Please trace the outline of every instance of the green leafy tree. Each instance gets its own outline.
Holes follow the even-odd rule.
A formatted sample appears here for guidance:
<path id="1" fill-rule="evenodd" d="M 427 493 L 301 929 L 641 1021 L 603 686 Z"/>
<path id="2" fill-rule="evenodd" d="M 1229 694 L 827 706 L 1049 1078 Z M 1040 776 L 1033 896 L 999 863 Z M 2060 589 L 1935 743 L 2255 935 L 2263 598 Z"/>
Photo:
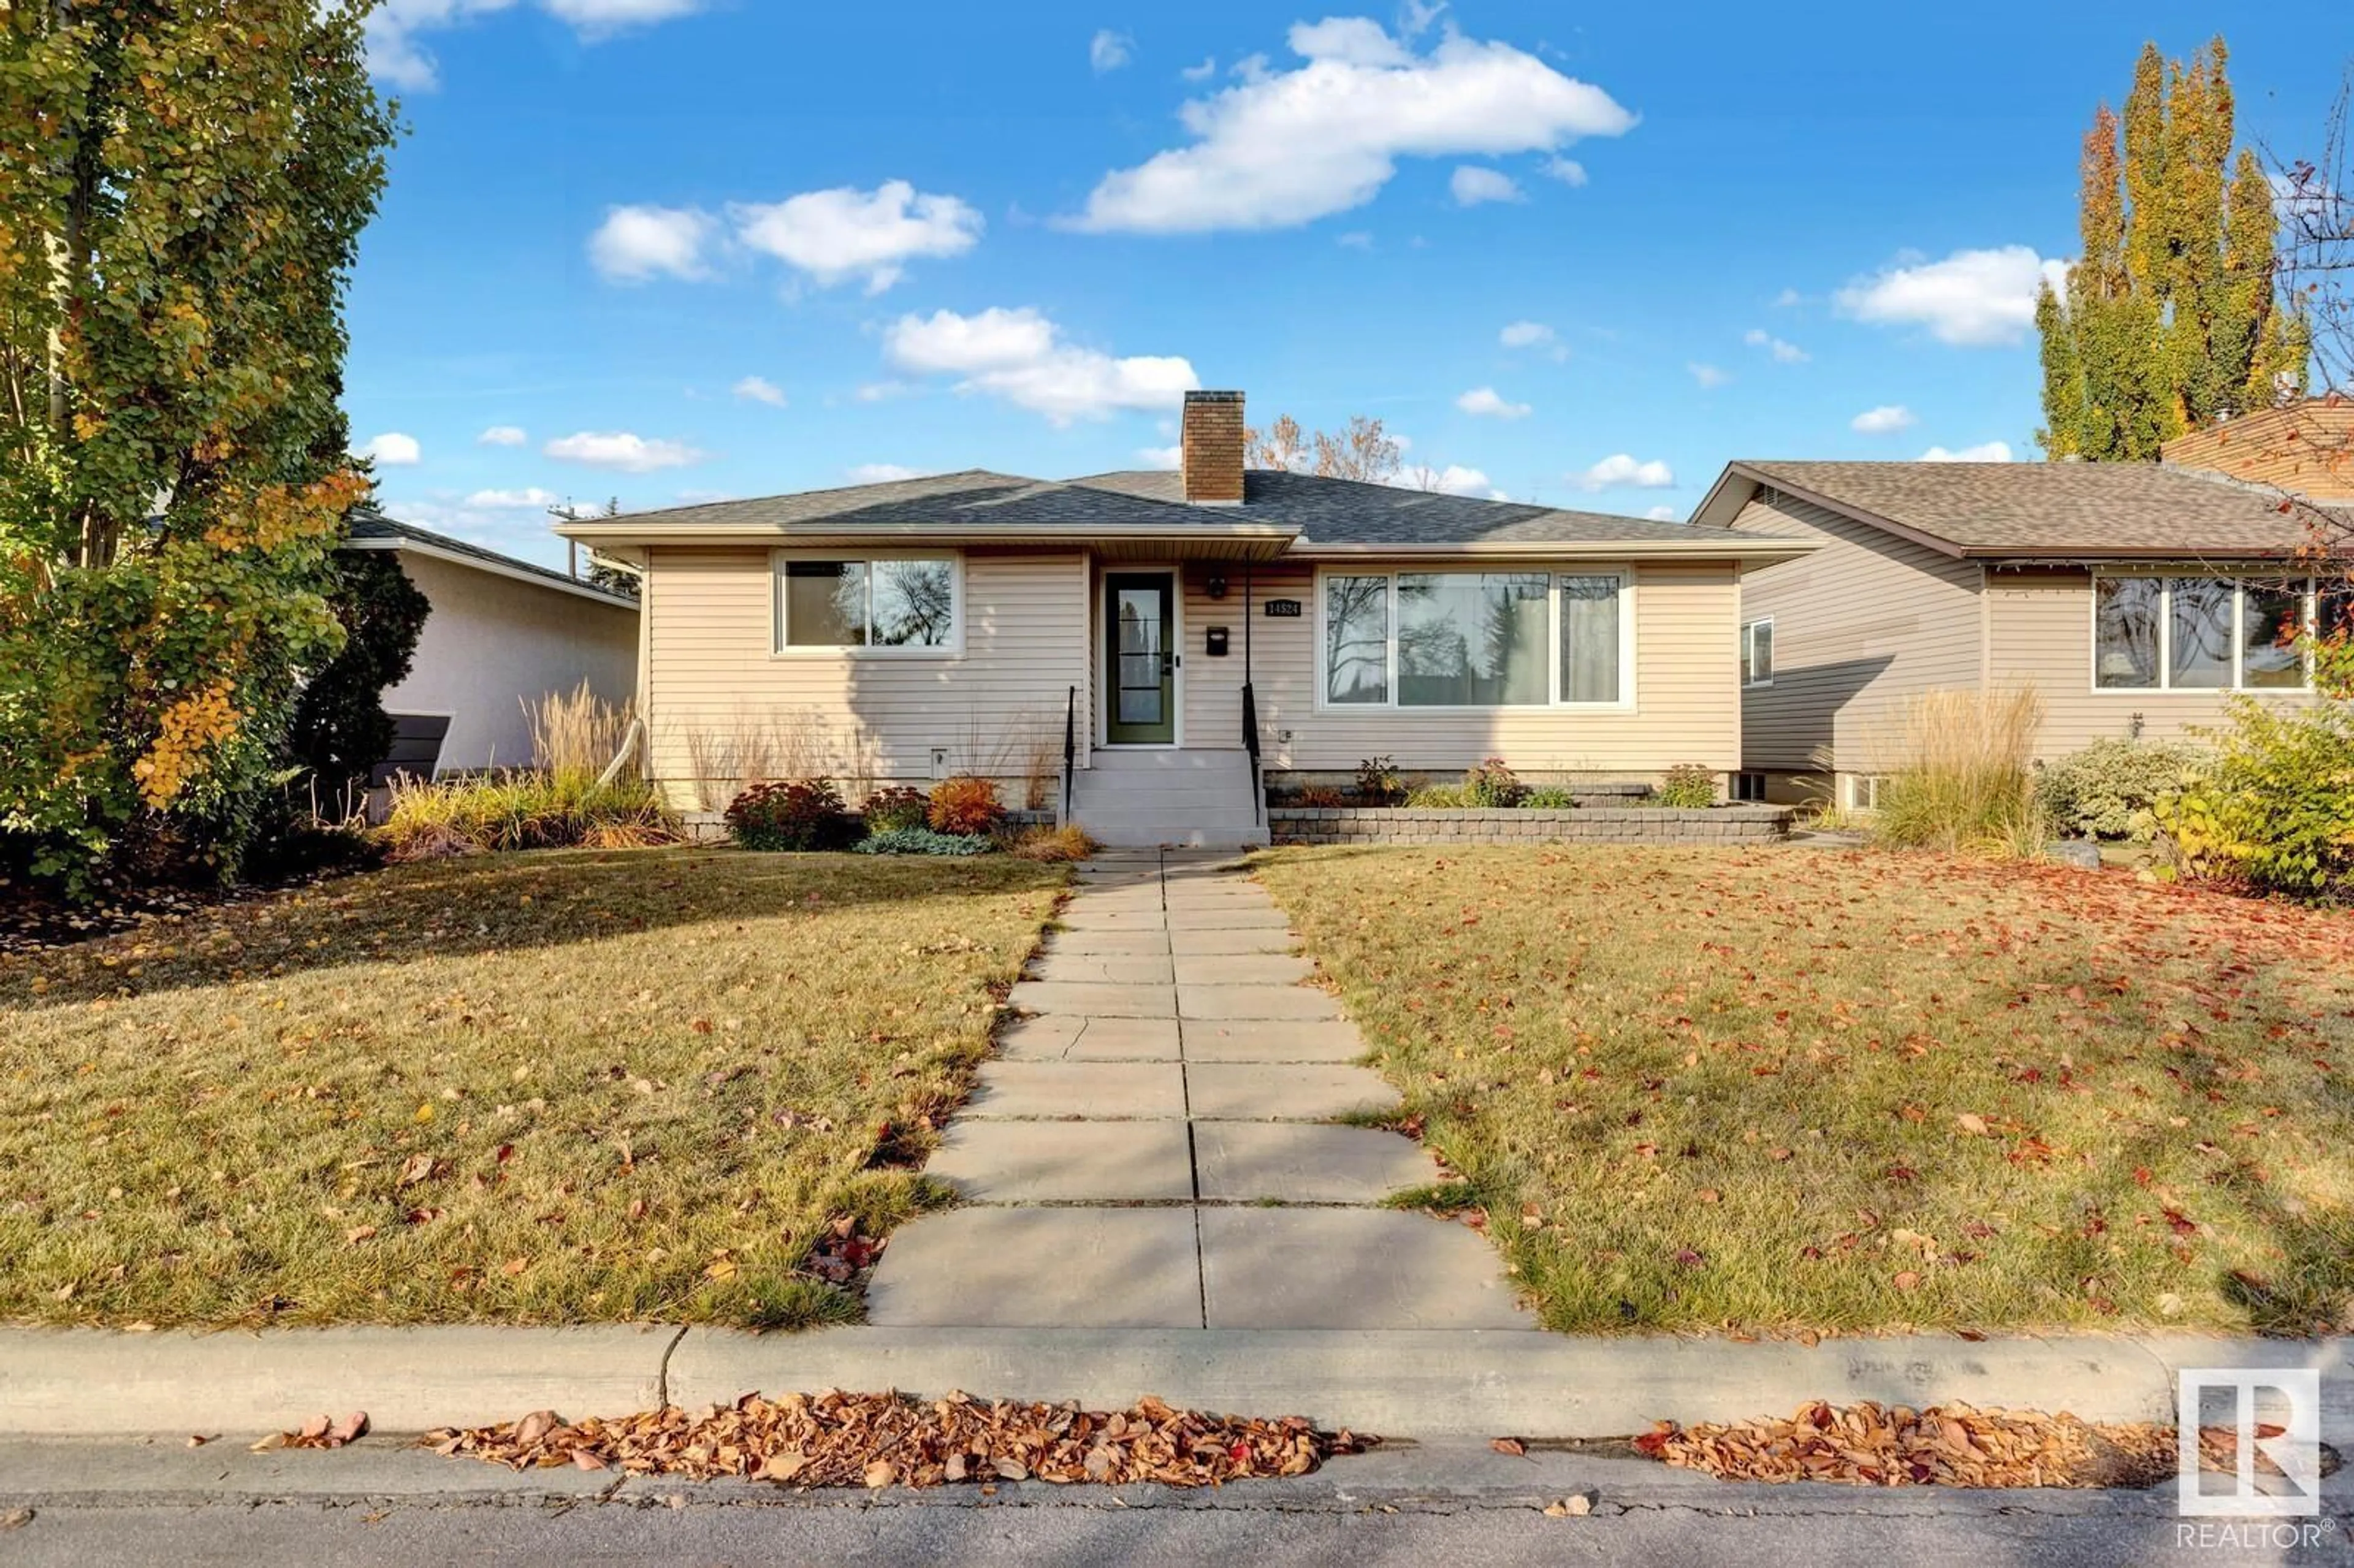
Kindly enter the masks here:
<path id="1" fill-rule="evenodd" d="M 290 726 L 286 760 L 307 775 L 326 807 L 343 815 L 373 768 L 389 754 L 397 726 L 382 705 L 382 694 L 407 677 L 431 605 L 408 578 L 392 551 L 366 550 L 339 552 L 332 566 L 334 582 L 329 603 L 344 632 L 343 650 L 303 683 Z"/>
<path id="2" fill-rule="evenodd" d="M 2152 44 L 2142 51 L 2121 115 L 2101 105 L 2084 142 L 2081 166 L 2080 253 L 2061 291 L 2044 285 L 2035 312 L 2042 349 L 2044 428 L 2038 435 L 2048 457 L 2150 461 L 2174 435 L 2272 403 L 2285 391 L 2302 391 L 2306 355 L 2304 320 L 2277 287 L 2276 226 L 2272 183 L 2251 149 L 2233 154 L 2235 111 L 2220 37 L 2186 64 L 2166 61 Z"/>
<path id="3" fill-rule="evenodd" d="M 50 0 L 0 8 L 0 853 L 70 878 L 132 840 L 228 874 L 276 758 L 302 674 L 334 657 L 343 636 L 326 598 L 342 517 L 366 493 L 337 404 L 346 342 L 340 306 L 360 233 L 376 207 L 395 123 L 366 79 L 360 27 L 371 0 Z"/>

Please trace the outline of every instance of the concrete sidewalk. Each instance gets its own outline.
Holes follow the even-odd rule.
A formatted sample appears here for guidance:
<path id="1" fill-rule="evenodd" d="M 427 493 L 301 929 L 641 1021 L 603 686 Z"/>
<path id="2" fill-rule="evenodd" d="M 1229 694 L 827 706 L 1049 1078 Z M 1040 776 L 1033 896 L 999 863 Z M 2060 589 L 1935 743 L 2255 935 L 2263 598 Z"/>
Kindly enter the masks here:
<path id="1" fill-rule="evenodd" d="M 250 1439 L 319 1413 L 365 1409 L 386 1433 L 509 1420 L 543 1406 L 574 1417 L 728 1401 L 746 1392 L 895 1389 L 928 1398 L 950 1392 L 1123 1407 L 1147 1393 L 1187 1407 L 1265 1415 L 1295 1414 L 1387 1436 L 1581 1438 L 1629 1435 L 1663 1417 L 1686 1422 L 1786 1414 L 1811 1398 L 2067 1410 L 2088 1419 L 2171 1420 L 2176 1369 L 2215 1366 L 2308 1366 L 2322 1372 L 2324 1438 L 2354 1453 L 2354 1339 L 2296 1341 L 2174 1336 L 1959 1339 L 1948 1335 L 1756 1344 L 1691 1338 L 1580 1338 L 1524 1331 L 848 1328 L 772 1336 L 701 1328 L 561 1330 L 442 1327 L 198 1334 L 26 1330 L 0 1331 L 0 1436 L 229 1434 Z"/>
<path id="2" fill-rule="evenodd" d="M 867 1289 L 868 1321 L 877 1326 L 1168 1330 L 1533 1330 L 1486 1240 L 1457 1224 L 1380 1206 L 1390 1193 L 1432 1182 L 1441 1172 L 1410 1139 L 1333 1120 L 1396 1105 L 1396 1092 L 1356 1060 L 1367 1048 L 1331 995 L 1315 988 L 1285 916 L 1233 856 L 1201 851 L 1113 851 L 1078 868 L 1079 889 L 1011 1002 L 1019 1014 L 926 1171 L 958 1187 L 966 1206 L 918 1219 L 896 1232 Z"/>

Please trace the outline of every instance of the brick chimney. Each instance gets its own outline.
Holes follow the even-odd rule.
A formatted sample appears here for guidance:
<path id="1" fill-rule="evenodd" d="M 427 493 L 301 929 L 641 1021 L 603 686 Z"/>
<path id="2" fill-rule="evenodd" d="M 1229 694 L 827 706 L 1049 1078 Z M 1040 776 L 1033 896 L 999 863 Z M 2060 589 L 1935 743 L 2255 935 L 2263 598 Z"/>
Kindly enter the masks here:
<path id="1" fill-rule="evenodd" d="M 1183 500 L 1193 504 L 1239 505 L 1244 500 L 1245 398 L 1241 391 L 1193 391 L 1185 393 L 1182 425 L 1181 470 Z"/>

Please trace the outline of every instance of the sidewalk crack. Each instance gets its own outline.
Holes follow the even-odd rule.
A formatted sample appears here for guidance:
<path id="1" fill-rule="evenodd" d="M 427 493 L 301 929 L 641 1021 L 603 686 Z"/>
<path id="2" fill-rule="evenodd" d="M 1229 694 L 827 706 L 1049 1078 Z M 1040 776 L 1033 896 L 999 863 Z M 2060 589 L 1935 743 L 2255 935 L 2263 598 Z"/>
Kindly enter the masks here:
<path id="1" fill-rule="evenodd" d="M 669 1377 L 671 1361 L 677 1349 L 690 1330 L 691 1325 L 680 1325 L 663 1350 L 657 1371 L 657 1409 L 663 1409 L 671 1406 Z"/>

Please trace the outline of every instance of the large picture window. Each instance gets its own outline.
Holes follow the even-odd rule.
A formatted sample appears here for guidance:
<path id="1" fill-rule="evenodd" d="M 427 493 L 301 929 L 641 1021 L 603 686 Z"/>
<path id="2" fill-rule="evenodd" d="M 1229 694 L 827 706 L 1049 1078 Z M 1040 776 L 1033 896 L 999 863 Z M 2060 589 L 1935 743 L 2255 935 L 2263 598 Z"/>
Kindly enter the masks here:
<path id="1" fill-rule="evenodd" d="M 1620 705 L 1632 687 L 1628 673 L 1628 577 L 1623 572 L 1477 571 L 1406 571 L 1389 573 L 1331 573 L 1320 578 L 1320 691 L 1325 705 L 1339 707 L 1492 708 Z"/>
<path id="2" fill-rule="evenodd" d="M 2307 653 L 2298 641 L 2312 609 L 2311 588 L 2307 582 L 2215 577 L 2106 575 L 2094 578 L 2094 683 L 2100 689 L 2135 691 L 2299 690 L 2310 685 Z"/>
<path id="3" fill-rule="evenodd" d="M 960 644 L 960 583 L 957 559 L 951 556 L 911 556 L 862 558 L 784 557 L 777 567 L 777 646 L 782 651 L 951 652 Z"/>

